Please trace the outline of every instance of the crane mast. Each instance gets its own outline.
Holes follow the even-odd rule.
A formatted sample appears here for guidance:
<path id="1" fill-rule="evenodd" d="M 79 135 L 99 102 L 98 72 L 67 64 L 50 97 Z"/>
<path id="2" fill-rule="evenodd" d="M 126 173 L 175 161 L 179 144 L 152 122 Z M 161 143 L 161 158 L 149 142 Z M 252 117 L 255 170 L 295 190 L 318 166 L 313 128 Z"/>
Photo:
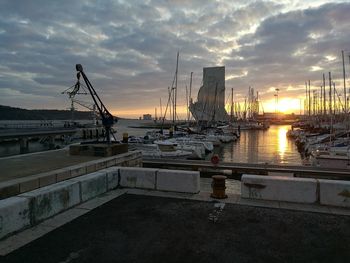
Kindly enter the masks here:
<path id="1" fill-rule="evenodd" d="M 81 64 L 76 64 L 77 77 L 77 81 L 75 85 L 75 89 L 79 91 L 80 85 L 80 77 L 82 76 L 91 96 L 98 111 L 100 115 L 102 121 L 102 125 L 103 125 L 106 132 L 105 134 L 105 138 L 108 144 L 112 141 L 111 140 L 110 136 L 112 135 L 114 137 L 113 133 L 111 133 L 112 127 L 115 122 L 117 122 L 117 120 L 108 110 L 96 92 L 91 83 L 84 72 Z"/>

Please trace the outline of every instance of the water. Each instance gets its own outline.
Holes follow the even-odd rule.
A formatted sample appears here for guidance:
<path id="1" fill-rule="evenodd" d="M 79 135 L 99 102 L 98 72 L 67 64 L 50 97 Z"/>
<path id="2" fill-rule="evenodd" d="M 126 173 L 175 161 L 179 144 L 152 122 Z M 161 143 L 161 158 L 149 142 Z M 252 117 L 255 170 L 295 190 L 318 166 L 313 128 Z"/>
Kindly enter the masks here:
<path id="1" fill-rule="evenodd" d="M 216 149 L 216 153 L 218 153 L 222 160 L 227 162 L 254 163 L 263 163 L 285 165 L 301 165 L 302 161 L 301 157 L 294 142 L 286 136 L 286 134 L 291 125 L 282 125 L 284 126 L 273 125 L 267 130 L 248 130 L 242 131 L 240 139 L 236 142 L 226 144 L 222 144 L 222 146 Z"/>
<path id="2" fill-rule="evenodd" d="M 287 138 L 286 134 L 290 127 L 288 124 L 283 126 L 271 126 L 268 130 L 264 131 L 257 130 L 243 131 L 242 130 L 240 139 L 236 142 L 225 144 L 215 149 L 215 153 L 219 154 L 221 160 L 226 162 L 257 163 L 263 163 L 287 165 L 301 165 L 301 158 L 293 141 Z M 117 139 L 121 139 L 123 133 L 127 132 L 129 135 L 142 136 L 151 129 L 143 129 L 131 128 L 128 126 L 139 126 L 150 121 L 136 120 L 120 120 L 114 128 L 118 131 L 116 135 Z M 5 143 L 0 143 L 0 156 L 5 156 L 19 154 L 19 147 L 18 143 L 10 142 Z M 44 145 L 37 141 L 31 141 L 29 147 L 31 152 L 48 150 L 48 145 Z M 57 141 L 55 143 L 61 147 L 65 146 L 63 142 Z"/>

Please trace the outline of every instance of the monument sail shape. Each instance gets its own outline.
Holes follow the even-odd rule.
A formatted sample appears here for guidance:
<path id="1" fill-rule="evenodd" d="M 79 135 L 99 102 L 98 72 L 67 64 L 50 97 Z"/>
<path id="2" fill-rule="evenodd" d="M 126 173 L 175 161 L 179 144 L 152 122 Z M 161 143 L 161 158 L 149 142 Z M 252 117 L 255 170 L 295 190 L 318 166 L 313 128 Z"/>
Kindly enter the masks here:
<path id="1" fill-rule="evenodd" d="M 203 86 L 201 86 L 198 95 L 197 102 L 193 103 L 191 100 L 189 108 L 194 118 L 199 122 L 222 122 L 228 120 L 228 115 L 225 109 L 225 67 L 223 66 L 221 67 L 211 67 L 203 68 Z"/>

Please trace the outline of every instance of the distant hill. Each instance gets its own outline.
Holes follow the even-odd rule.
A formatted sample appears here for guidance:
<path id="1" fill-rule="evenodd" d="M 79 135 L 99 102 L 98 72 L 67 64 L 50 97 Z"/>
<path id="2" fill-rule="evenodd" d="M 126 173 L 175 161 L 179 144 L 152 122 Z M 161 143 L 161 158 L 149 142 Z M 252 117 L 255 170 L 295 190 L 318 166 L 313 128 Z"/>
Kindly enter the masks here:
<path id="1" fill-rule="evenodd" d="M 0 120 L 67 120 L 71 119 L 71 111 L 67 110 L 30 110 L 0 105 Z M 92 113 L 88 111 L 74 111 L 74 118 L 82 120 L 88 120 L 92 119 Z"/>

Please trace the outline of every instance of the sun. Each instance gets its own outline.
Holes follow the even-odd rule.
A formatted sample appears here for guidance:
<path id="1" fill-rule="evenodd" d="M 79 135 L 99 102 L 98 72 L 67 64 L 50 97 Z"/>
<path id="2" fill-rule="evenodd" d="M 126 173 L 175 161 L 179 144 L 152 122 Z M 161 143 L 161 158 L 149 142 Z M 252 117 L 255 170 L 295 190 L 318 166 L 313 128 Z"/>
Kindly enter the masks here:
<path id="1" fill-rule="evenodd" d="M 277 104 L 276 101 L 274 99 L 263 102 L 264 113 L 265 112 L 277 112 L 275 111 L 282 113 L 296 113 L 300 111 L 300 100 L 296 98 L 280 98 Z"/>

